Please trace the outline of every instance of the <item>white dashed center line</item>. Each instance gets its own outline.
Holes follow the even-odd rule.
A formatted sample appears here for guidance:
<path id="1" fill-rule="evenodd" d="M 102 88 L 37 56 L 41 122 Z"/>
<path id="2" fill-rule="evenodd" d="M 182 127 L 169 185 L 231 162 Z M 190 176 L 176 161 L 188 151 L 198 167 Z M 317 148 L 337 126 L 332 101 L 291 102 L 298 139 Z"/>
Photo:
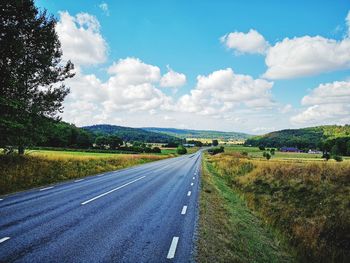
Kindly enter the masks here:
<path id="1" fill-rule="evenodd" d="M 178 242 L 179 238 L 180 237 L 173 237 L 171 245 L 169 249 L 169 251 L 167 257 L 169 259 L 170 259 L 174 258 Z"/>
<path id="2" fill-rule="evenodd" d="M 195 177 L 193 177 L 193 179 L 194 181 Z"/>
<path id="3" fill-rule="evenodd" d="M 4 242 L 10 239 L 10 237 L 5 237 L 0 239 L 0 243 Z"/>
<path id="4" fill-rule="evenodd" d="M 113 189 L 109 191 L 92 198 L 86 201 L 81 203 L 81 205 L 84 205 L 93 201 L 104 196 L 109 194 L 126 186 L 142 179 L 146 177 L 147 176 L 143 176 L 141 177 L 140 177 L 127 183 Z"/>
<path id="5" fill-rule="evenodd" d="M 191 186 L 193 186 L 193 183 L 191 183 Z"/>
<path id="6" fill-rule="evenodd" d="M 188 191 L 187 196 L 190 196 L 191 195 L 191 191 Z"/>
<path id="7" fill-rule="evenodd" d="M 0 199 L 1 202 L 3 199 Z"/>
<path id="8" fill-rule="evenodd" d="M 48 187 L 40 189 L 39 191 L 43 191 L 48 190 L 54 188 L 53 186 L 49 187 Z"/>
<path id="9" fill-rule="evenodd" d="M 187 206 L 183 206 L 181 213 L 183 215 L 185 215 L 187 210 Z"/>
<path id="10" fill-rule="evenodd" d="M 85 179 L 79 179 L 77 180 L 73 181 L 75 182 L 80 182 L 84 180 Z"/>

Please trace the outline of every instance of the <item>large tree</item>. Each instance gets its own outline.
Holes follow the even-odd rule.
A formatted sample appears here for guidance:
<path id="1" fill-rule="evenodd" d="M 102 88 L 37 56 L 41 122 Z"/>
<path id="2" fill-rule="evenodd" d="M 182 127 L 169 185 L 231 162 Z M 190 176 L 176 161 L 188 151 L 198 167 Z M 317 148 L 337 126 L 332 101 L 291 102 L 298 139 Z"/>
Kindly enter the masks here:
<path id="1" fill-rule="evenodd" d="M 60 43 L 55 29 L 56 21 L 54 17 L 47 15 L 46 10 L 39 10 L 34 4 L 34 0 L 1 0 L 0 5 L 0 113 L 0 147 L 9 146 L 17 146 L 20 154 L 24 152 L 24 147 L 36 142 L 45 128 L 48 119 L 60 119 L 56 116 L 63 110 L 62 103 L 69 90 L 64 84 L 64 80 L 73 76 L 73 64 L 69 61 L 64 63 L 61 58 L 62 54 Z"/>

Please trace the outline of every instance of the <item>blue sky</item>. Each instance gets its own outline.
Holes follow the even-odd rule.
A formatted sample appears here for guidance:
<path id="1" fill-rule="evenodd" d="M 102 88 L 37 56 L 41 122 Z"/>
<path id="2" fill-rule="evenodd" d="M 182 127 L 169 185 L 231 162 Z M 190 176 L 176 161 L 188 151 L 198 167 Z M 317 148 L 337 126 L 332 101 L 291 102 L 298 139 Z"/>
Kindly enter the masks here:
<path id="1" fill-rule="evenodd" d="M 107 123 L 137 127 L 150 126 L 243 131 L 251 133 L 261 133 L 276 129 L 324 124 L 343 124 L 349 122 L 350 110 L 344 102 L 349 97 L 350 61 L 349 29 L 346 20 L 350 6 L 350 1 L 166 1 L 41 1 L 36 1 L 37 6 L 45 8 L 56 17 L 61 25 L 59 32 L 64 55 L 69 54 L 78 71 L 76 78 L 67 83 L 71 88 L 63 119 L 81 125 L 97 123 Z M 151 80 L 143 73 L 143 81 L 134 79 L 139 63 L 159 68 L 160 75 Z M 180 81 L 173 87 L 161 84 L 161 79 L 169 70 L 167 66 L 174 72 L 185 75 L 186 81 Z M 88 46 L 74 46 L 78 37 L 68 25 L 81 32 L 81 42 Z M 91 56 L 91 61 L 87 62 L 75 57 L 80 51 L 82 55 Z M 126 93 L 127 99 L 111 98 L 117 94 Z M 137 103 L 126 103 L 135 92 Z M 100 95 L 106 91 L 105 98 L 94 99 L 94 92 Z M 153 95 L 159 99 L 144 107 Z M 329 96 L 336 98 L 325 102 L 319 99 Z M 92 119 L 88 111 L 89 106 L 96 114 Z M 252 77 L 242 84 L 242 75 Z M 77 14 L 85 14 L 85 20 L 79 20 Z M 293 54 L 297 59 L 286 58 L 286 54 Z M 260 39 L 256 44 L 247 49 L 255 39 Z M 267 65 L 266 58 L 271 58 L 272 64 Z M 128 63 L 122 63 L 126 58 L 133 58 Z M 197 79 L 199 75 L 204 77 L 200 84 Z M 83 29 L 94 33 L 84 35 Z M 219 40 L 223 36 L 231 33 L 225 40 Z M 83 99 L 80 93 L 91 95 Z M 193 89 L 199 92 L 198 96 L 192 94 Z M 115 62 L 116 69 L 108 71 Z M 63 11 L 66 15 L 66 23 L 62 18 Z M 94 24 L 99 24 L 98 29 L 92 29 Z M 256 34 L 247 34 L 253 29 Z M 310 47 L 301 52 L 305 45 Z M 94 45 L 96 50 L 88 50 Z M 270 67 L 272 73 L 266 73 Z M 86 91 L 82 85 L 86 82 Z M 229 99 L 231 93 L 236 95 Z M 262 84 L 254 80 L 262 80 Z M 247 93 L 255 93 L 255 97 Z"/>

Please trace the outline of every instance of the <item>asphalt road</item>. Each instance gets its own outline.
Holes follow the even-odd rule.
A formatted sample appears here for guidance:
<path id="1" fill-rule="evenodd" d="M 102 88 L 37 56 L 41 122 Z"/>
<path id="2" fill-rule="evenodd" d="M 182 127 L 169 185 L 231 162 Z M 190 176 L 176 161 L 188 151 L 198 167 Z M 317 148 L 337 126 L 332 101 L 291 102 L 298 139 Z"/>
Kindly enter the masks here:
<path id="1" fill-rule="evenodd" d="M 194 262 L 195 231 L 198 215 L 198 201 L 201 151 L 197 153 L 150 163 L 132 168 L 92 176 L 47 187 L 39 188 L 11 195 L 0 197 L 0 262 L 145 262 Z"/>

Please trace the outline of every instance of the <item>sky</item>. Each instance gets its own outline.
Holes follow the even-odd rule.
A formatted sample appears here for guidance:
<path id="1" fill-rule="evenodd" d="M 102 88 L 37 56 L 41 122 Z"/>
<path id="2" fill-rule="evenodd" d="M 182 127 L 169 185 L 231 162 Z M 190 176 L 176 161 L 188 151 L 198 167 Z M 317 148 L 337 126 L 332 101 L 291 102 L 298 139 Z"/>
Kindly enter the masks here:
<path id="1" fill-rule="evenodd" d="M 72 1 L 36 0 L 36 5 L 54 15 L 57 20 L 56 30 L 61 42 L 64 61 L 71 60 L 75 66 L 75 77 L 64 82 L 71 90 L 64 103 L 63 120 L 80 126 L 96 124 L 110 124 L 134 127 L 166 127 L 246 132 L 252 134 L 260 134 L 281 129 L 305 127 L 328 124 L 349 124 L 350 118 L 350 0 L 287 1 L 161 0 L 90 1 L 78 0 Z"/>

